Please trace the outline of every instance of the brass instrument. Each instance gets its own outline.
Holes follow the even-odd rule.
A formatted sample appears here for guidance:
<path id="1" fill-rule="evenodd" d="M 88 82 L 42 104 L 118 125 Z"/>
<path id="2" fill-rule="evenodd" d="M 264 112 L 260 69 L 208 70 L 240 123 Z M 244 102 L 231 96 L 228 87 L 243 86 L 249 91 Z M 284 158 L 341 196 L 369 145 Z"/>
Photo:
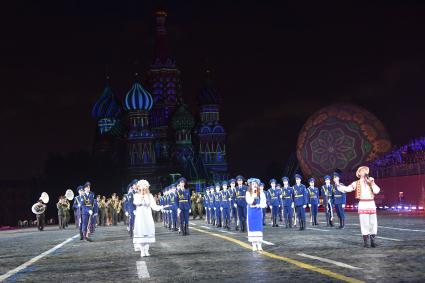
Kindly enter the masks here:
<path id="1" fill-rule="evenodd" d="M 65 197 L 70 201 L 74 199 L 74 192 L 72 190 L 68 189 L 65 194 Z"/>
<path id="2" fill-rule="evenodd" d="M 49 195 L 45 192 L 43 192 L 40 197 L 40 200 L 44 203 L 42 204 L 41 204 L 38 202 L 33 205 L 31 210 L 32 210 L 33 213 L 37 215 L 44 213 L 46 209 L 46 205 L 49 201 Z"/>

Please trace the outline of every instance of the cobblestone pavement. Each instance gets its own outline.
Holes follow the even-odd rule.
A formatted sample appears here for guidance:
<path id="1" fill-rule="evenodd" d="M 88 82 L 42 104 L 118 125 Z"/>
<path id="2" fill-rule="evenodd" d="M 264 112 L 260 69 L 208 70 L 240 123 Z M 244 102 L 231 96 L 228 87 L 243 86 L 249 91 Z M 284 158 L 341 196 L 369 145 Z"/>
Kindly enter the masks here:
<path id="1" fill-rule="evenodd" d="M 245 234 L 234 230 L 228 231 L 213 227 L 200 220 L 191 221 L 191 235 L 184 237 L 157 224 L 156 235 L 157 242 L 151 245 L 151 257 L 140 258 L 140 254 L 132 250 L 132 243 L 123 224 L 116 226 L 98 228 L 94 237 L 94 242 L 81 241 L 76 237 L 77 231 L 74 227 L 61 231 L 54 227 L 48 227 L 42 232 L 32 229 L 14 230 L 0 232 L 0 281 L 11 282 L 208 282 L 309 282 L 425 282 L 425 217 L 415 217 L 391 215 L 378 215 L 379 228 L 378 233 L 378 248 L 363 248 L 358 218 L 355 213 L 348 213 L 346 228 L 342 230 L 328 227 L 323 223 L 324 217 L 320 214 L 321 226 L 311 227 L 304 231 L 290 230 L 283 227 L 273 228 L 268 225 L 264 232 L 264 252 L 252 252 Z M 16 274 L 7 273 L 24 264 Z M 8 274 L 8 278 L 2 277 Z"/>

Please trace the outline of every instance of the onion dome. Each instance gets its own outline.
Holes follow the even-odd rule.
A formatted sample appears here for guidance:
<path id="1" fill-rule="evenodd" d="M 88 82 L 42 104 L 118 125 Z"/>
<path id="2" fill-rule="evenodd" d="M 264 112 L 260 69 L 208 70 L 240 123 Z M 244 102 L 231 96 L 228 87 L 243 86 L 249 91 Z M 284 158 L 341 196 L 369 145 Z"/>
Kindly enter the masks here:
<path id="1" fill-rule="evenodd" d="M 206 72 L 206 78 L 203 84 L 203 86 L 199 95 L 198 100 L 200 105 L 211 105 L 220 104 L 221 100 L 217 90 L 212 79 L 210 77 L 210 73 L 211 73 L 208 69 Z"/>
<path id="2" fill-rule="evenodd" d="M 116 118 L 121 114 L 122 110 L 121 104 L 120 103 L 113 93 L 109 85 L 109 83 L 107 83 L 102 95 L 95 104 L 92 109 L 92 117 L 96 119 L 109 118 Z"/>
<path id="3" fill-rule="evenodd" d="M 131 88 L 127 93 L 124 100 L 124 106 L 127 111 L 136 110 L 144 110 L 149 111 L 152 109 L 153 103 L 153 99 L 150 93 L 146 90 L 144 88 L 140 83 L 136 81 Z"/>
<path id="4" fill-rule="evenodd" d="M 174 115 L 171 122 L 172 126 L 176 131 L 183 130 L 191 130 L 195 125 L 195 121 L 192 115 L 185 105 L 183 103 L 178 109 Z"/>

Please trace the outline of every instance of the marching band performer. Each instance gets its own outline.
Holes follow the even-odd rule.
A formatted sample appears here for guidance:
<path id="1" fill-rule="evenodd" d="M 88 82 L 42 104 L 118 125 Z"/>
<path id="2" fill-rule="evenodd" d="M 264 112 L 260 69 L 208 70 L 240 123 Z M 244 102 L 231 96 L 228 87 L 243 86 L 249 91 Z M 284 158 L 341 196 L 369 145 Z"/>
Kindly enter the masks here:
<path id="1" fill-rule="evenodd" d="M 135 214 L 136 207 L 134 204 L 134 195 L 137 185 L 138 180 L 134 179 L 129 185 L 128 188 L 127 199 L 125 205 L 125 214 L 128 218 L 128 230 L 130 237 L 133 237 L 134 226 Z"/>
<path id="2" fill-rule="evenodd" d="M 300 174 L 295 174 L 295 179 L 296 183 L 293 187 L 294 195 L 294 202 L 298 220 L 300 225 L 299 230 L 305 230 L 306 224 L 306 222 L 305 209 L 308 202 L 308 195 L 306 187 L 302 184 L 301 183 L 302 178 Z"/>
<path id="3" fill-rule="evenodd" d="M 232 222 L 232 218 L 235 224 L 235 230 L 239 230 L 238 222 L 237 207 L 236 188 L 236 180 L 234 179 L 230 179 L 229 181 L 230 185 L 231 201 L 231 220 Z"/>
<path id="4" fill-rule="evenodd" d="M 317 219 L 319 202 L 319 192 L 318 188 L 314 186 L 315 180 L 314 178 L 310 178 L 309 181 L 309 188 L 307 188 L 309 197 L 309 204 L 310 211 L 311 223 L 314 227 L 318 225 Z"/>
<path id="5" fill-rule="evenodd" d="M 282 202 L 284 213 L 285 227 L 288 228 L 292 228 L 292 224 L 294 211 L 294 206 L 293 197 L 294 193 L 293 188 L 289 186 L 289 178 L 285 176 L 285 177 L 282 178 L 283 183 L 282 196 Z"/>
<path id="6" fill-rule="evenodd" d="M 350 192 L 355 191 L 355 197 L 359 202 L 358 209 L 361 231 L 364 243 L 364 247 L 368 247 L 368 240 L 370 236 L 370 244 L 372 248 L 376 247 L 376 243 L 375 240 L 378 226 L 377 222 L 376 205 L 374 201 L 374 196 L 380 192 L 380 188 L 376 184 L 373 177 L 369 177 L 369 168 L 366 166 L 362 166 L 357 169 L 356 175 L 358 179 L 348 186 L 343 186 L 337 179 L 335 183 L 338 191 L 343 192 Z"/>
<path id="7" fill-rule="evenodd" d="M 270 193 L 268 193 L 270 197 L 269 201 L 271 206 L 272 220 L 272 227 L 278 227 L 277 221 L 278 217 L 279 212 L 280 214 L 281 198 L 280 192 L 276 187 L 276 180 L 271 178 L 270 182 L 270 186 L 271 186 L 268 191 Z"/>
<path id="8" fill-rule="evenodd" d="M 150 256 L 149 251 L 149 244 L 154 243 L 155 241 L 155 226 L 152 214 L 152 209 L 158 211 L 164 208 L 165 206 L 157 205 L 152 195 L 149 190 L 150 185 L 148 181 L 144 180 L 137 181 L 137 188 L 135 193 L 133 202 L 136 207 L 134 230 L 133 240 L 134 250 L 136 251 L 140 251 L 142 257 L 146 256 Z"/>
<path id="9" fill-rule="evenodd" d="M 339 220 L 340 225 L 339 225 L 338 229 L 343 229 L 345 225 L 345 214 L 344 210 L 345 204 L 345 193 L 340 191 L 336 189 L 336 183 L 340 184 L 340 175 L 336 172 L 334 172 L 333 176 L 333 180 L 335 185 L 333 189 L 333 204 L 335 207 Z"/>
<path id="10" fill-rule="evenodd" d="M 231 195 L 228 189 L 228 185 L 227 181 L 223 181 L 222 184 L 223 192 L 222 190 L 221 194 L 220 211 L 222 212 L 224 225 L 223 227 L 229 230 L 230 230 L 230 211 Z"/>
<path id="11" fill-rule="evenodd" d="M 221 207 L 221 198 L 222 200 L 221 194 L 220 187 L 221 189 L 220 183 L 216 183 L 215 188 L 215 194 L 214 192 L 215 198 L 214 197 L 215 202 L 214 202 L 216 217 L 216 227 L 222 227 L 222 214 L 220 209 Z"/>
<path id="12" fill-rule="evenodd" d="M 94 202 L 94 197 L 93 193 L 90 192 L 90 184 L 91 183 L 87 182 L 86 183 L 83 187 L 84 189 L 84 193 L 81 198 L 82 200 L 82 208 L 81 212 L 82 218 L 82 228 L 80 232 L 80 239 L 82 240 L 93 241 L 87 236 L 89 235 L 88 230 L 89 227 L 92 219 Z"/>
<path id="13" fill-rule="evenodd" d="M 241 232 L 245 232 L 246 230 L 246 224 L 247 208 L 247 204 L 245 196 L 246 194 L 247 188 L 244 184 L 243 186 L 244 178 L 240 175 L 239 174 L 236 178 L 237 185 L 236 189 L 237 207 L 238 211 L 237 213 L 238 215 Z"/>
<path id="14" fill-rule="evenodd" d="M 267 225 L 266 224 L 266 217 L 267 207 L 267 203 L 269 198 L 268 195 L 268 191 L 264 191 L 265 185 L 262 181 L 259 186 L 260 192 L 260 193 L 263 192 L 266 198 L 266 207 L 264 208 L 262 208 L 263 222 L 263 226 Z"/>
<path id="15" fill-rule="evenodd" d="M 44 230 L 45 222 L 45 213 L 47 208 L 46 204 L 44 204 L 42 199 L 41 197 L 35 205 L 35 210 L 41 212 L 36 215 L 37 223 L 37 227 L 39 231 L 43 231 Z"/>
<path id="16" fill-rule="evenodd" d="M 262 208 L 266 208 L 266 197 L 264 192 L 260 192 L 259 188 L 260 180 L 255 178 L 251 178 L 247 181 L 249 186 L 245 195 L 247 206 L 247 223 L 248 237 L 248 241 L 252 243 L 252 251 L 262 251 L 263 232 L 262 217 Z"/>
<path id="17" fill-rule="evenodd" d="M 326 219 L 326 226 L 330 226 L 333 227 L 333 185 L 330 184 L 331 178 L 328 174 L 324 177 L 325 183 L 321 188 L 321 194 L 323 201 L 323 206 L 325 211 Z"/>
<path id="18" fill-rule="evenodd" d="M 77 193 L 75 197 L 74 198 L 73 206 L 74 214 L 74 218 L 76 226 L 76 228 L 80 229 L 81 227 L 81 208 L 82 204 L 81 202 L 81 198 L 84 192 L 83 188 L 82 186 L 78 186 L 77 189 Z"/>
<path id="19" fill-rule="evenodd" d="M 187 180 L 183 177 L 178 180 L 178 181 L 180 189 L 177 193 L 178 194 L 178 198 L 179 206 L 178 212 L 180 219 L 180 225 L 183 236 L 189 235 L 189 215 L 191 211 L 190 196 L 189 192 L 185 187 Z"/>

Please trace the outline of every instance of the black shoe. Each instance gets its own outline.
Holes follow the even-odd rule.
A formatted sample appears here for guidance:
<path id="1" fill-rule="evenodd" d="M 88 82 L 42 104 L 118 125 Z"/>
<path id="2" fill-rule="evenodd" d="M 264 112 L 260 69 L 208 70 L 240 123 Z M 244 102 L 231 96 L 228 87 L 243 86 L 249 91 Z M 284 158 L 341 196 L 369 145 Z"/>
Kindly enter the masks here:
<path id="1" fill-rule="evenodd" d="M 372 248 L 375 248 L 376 246 L 375 239 L 376 235 L 370 235 L 371 245 Z"/>
<path id="2" fill-rule="evenodd" d="M 369 236 L 367 235 L 363 235 L 363 239 L 364 243 L 363 247 L 367 248 L 368 246 L 368 240 Z"/>
<path id="3" fill-rule="evenodd" d="M 80 240 L 83 240 L 84 239 L 83 234 L 84 233 L 80 232 Z"/>

